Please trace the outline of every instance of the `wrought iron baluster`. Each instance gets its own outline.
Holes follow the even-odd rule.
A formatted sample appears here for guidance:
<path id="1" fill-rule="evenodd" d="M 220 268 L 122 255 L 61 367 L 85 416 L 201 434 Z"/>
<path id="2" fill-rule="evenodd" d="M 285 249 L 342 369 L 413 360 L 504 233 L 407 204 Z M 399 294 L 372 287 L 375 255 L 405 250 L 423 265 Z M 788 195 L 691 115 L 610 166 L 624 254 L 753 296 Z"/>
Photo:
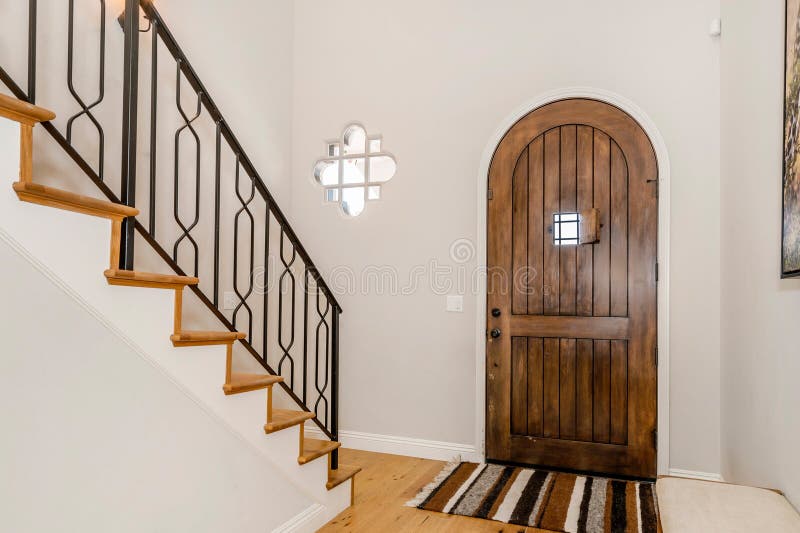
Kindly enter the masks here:
<path id="1" fill-rule="evenodd" d="M 339 395 L 339 324 L 341 309 L 330 296 L 327 296 L 328 301 L 332 303 L 333 311 L 332 315 L 331 348 L 331 415 L 330 432 L 333 440 L 338 441 L 339 437 L 338 433 Z M 331 469 L 335 470 L 338 469 L 338 449 L 331 452 Z"/>
<path id="2" fill-rule="evenodd" d="M 98 166 L 97 173 L 101 180 L 103 179 L 104 165 L 104 131 L 91 110 L 103 101 L 105 92 L 105 21 L 106 5 L 105 0 L 99 0 L 100 8 L 99 78 L 98 96 L 92 103 L 87 105 L 75 89 L 73 77 L 74 55 L 74 0 L 69 0 L 68 9 L 69 14 L 68 27 L 68 51 L 67 74 L 67 83 L 70 94 L 82 109 L 68 119 L 66 129 L 66 138 L 68 143 L 72 144 L 72 131 L 75 120 L 85 115 L 94 126 L 98 133 Z"/>
<path id="3" fill-rule="evenodd" d="M 199 215 L 201 176 L 200 160 L 201 156 L 201 146 L 199 137 L 192 124 L 201 114 L 203 93 L 197 93 L 196 114 L 190 119 L 184 110 L 181 101 L 182 60 L 177 59 L 176 106 L 185 124 L 176 130 L 174 141 L 174 219 L 183 232 L 176 241 L 173 248 L 173 259 L 177 264 L 179 245 L 185 238 L 189 241 L 194 251 L 194 276 L 198 276 L 199 254 L 198 244 L 189 232 L 199 223 Z M 193 221 L 187 226 L 181 219 L 179 211 L 180 173 L 180 141 L 182 132 L 188 129 L 195 141 L 196 146 L 195 195 L 195 213 Z"/>
<path id="4" fill-rule="evenodd" d="M 251 189 L 249 198 L 246 200 L 241 196 L 239 188 L 240 178 L 240 165 L 239 154 L 236 154 L 235 188 L 237 198 L 242 206 L 237 212 L 234 218 L 234 246 L 233 269 L 233 283 L 234 291 L 240 301 L 233 311 L 232 320 L 234 327 L 237 327 L 237 316 L 240 309 L 243 308 L 248 312 L 248 341 L 252 341 L 253 312 L 246 300 L 253 293 L 254 251 L 254 219 L 249 207 L 249 205 L 255 197 L 255 186 L 251 178 Z M 248 282 L 248 287 L 243 295 L 238 286 L 238 270 L 239 238 L 239 222 L 241 214 L 245 213 L 250 223 L 250 240 Z"/>
<path id="5" fill-rule="evenodd" d="M 320 301 L 321 291 L 317 287 L 316 296 L 316 309 L 318 317 L 318 323 L 316 328 L 315 343 L 315 388 L 318 394 L 318 398 L 314 405 L 314 411 L 318 418 L 320 417 L 319 409 L 319 405 L 322 400 L 324 407 L 324 424 L 327 428 L 329 421 L 328 413 L 329 405 L 328 399 L 324 396 L 329 384 L 330 354 L 330 329 L 327 321 L 331 306 L 327 298 L 324 298 L 325 304 L 324 311 L 320 306 Z M 320 345 L 321 331 L 324 331 L 324 368 L 322 383 L 320 385 Z"/>
<path id="6" fill-rule="evenodd" d="M 150 20 L 150 27 L 152 34 L 151 66 L 150 133 L 150 164 L 149 169 L 150 173 L 149 208 L 149 231 L 152 237 L 156 237 L 156 187 L 157 165 L 157 108 L 158 86 L 158 22 Z"/>
<path id="7" fill-rule="evenodd" d="M 302 395 L 303 404 L 307 403 L 307 389 L 308 367 L 308 333 L 309 281 L 309 270 L 307 264 L 304 267 L 304 278 L 303 287 L 304 299 L 303 326 L 303 372 Z"/>
<path id="8" fill-rule="evenodd" d="M 264 258 L 264 262 L 263 285 L 261 289 L 263 292 L 263 329 L 262 352 L 261 356 L 265 363 L 268 359 L 268 326 L 269 316 L 268 297 L 270 280 L 269 277 L 269 258 L 270 236 L 270 216 L 271 218 L 269 199 L 265 197 L 265 235 Z"/>
<path id="9" fill-rule="evenodd" d="M 288 260 L 284 255 L 284 244 L 285 230 L 281 227 L 280 250 L 280 258 L 283 265 L 284 269 L 279 279 L 278 325 L 278 343 L 283 353 L 278 365 L 278 374 L 283 376 L 283 364 L 288 358 L 290 369 L 290 388 L 294 391 L 294 360 L 290 353 L 295 341 L 295 318 L 296 282 L 295 277 L 291 269 L 296 259 L 297 255 L 296 249 L 292 244 L 292 255 Z M 283 280 L 288 280 L 288 286 L 291 297 L 291 313 L 290 334 L 288 343 L 284 343 L 283 312 L 284 291 L 285 281 Z"/>
<path id="10" fill-rule="evenodd" d="M 121 202 L 134 208 L 136 201 L 137 144 L 138 110 L 139 22 L 139 0 L 125 0 L 125 10 L 122 19 L 124 38 L 122 108 L 121 186 Z M 132 270 L 134 266 L 135 218 L 129 217 L 123 221 L 120 246 L 120 267 L 127 270 Z"/>
<path id="11" fill-rule="evenodd" d="M 35 103 L 36 91 L 36 62 L 37 42 L 37 0 L 29 0 L 28 17 L 28 66 L 27 95 L 29 103 Z"/>
<path id="12" fill-rule="evenodd" d="M 219 285 L 220 263 L 219 257 L 220 243 L 220 196 L 221 174 L 221 129 L 222 121 L 216 121 L 215 172 L 215 200 L 214 243 L 214 269 L 213 302 L 215 307 L 219 307 Z"/>

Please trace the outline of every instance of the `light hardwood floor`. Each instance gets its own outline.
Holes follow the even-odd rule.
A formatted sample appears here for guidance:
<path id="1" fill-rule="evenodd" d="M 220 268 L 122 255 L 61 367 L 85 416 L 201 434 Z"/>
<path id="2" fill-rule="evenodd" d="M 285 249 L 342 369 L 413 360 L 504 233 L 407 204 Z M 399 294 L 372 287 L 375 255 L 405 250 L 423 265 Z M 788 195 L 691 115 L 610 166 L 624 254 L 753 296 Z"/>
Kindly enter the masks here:
<path id="1" fill-rule="evenodd" d="M 413 498 L 423 486 L 429 483 L 444 466 L 445 462 L 345 449 L 340 449 L 340 460 L 342 464 L 362 466 L 363 471 L 356 476 L 355 503 L 322 528 L 320 532 L 336 532 L 340 531 L 372 533 L 417 532 L 523 533 L 544 532 L 540 529 L 504 524 L 499 522 L 424 511 L 404 506 L 405 502 Z"/>

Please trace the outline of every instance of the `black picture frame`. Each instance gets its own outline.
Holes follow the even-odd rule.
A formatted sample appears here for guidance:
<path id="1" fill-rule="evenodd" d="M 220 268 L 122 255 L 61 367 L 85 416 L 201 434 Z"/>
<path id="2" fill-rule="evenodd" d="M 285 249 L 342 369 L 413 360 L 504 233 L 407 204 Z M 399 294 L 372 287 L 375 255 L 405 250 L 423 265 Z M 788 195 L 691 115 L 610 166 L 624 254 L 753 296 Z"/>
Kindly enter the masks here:
<path id="1" fill-rule="evenodd" d="M 784 48 L 784 71 L 782 157 L 782 179 L 781 258 L 781 278 L 791 278 L 800 277 L 800 0 L 785 0 Z M 788 42 L 793 38 L 793 43 Z"/>

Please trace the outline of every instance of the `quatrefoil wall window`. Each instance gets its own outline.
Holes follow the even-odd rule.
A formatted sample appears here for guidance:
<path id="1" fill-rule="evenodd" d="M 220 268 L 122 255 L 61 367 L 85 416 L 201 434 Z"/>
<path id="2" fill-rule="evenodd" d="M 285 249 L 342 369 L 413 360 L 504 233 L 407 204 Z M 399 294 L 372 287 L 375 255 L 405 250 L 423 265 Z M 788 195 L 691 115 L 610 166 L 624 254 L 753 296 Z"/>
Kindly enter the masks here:
<path id="1" fill-rule="evenodd" d="M 339 204 L 346 215 L 355 217 L 363 212 L 368 201 L 381 199 L 381 186 L 396 174 L 396 161 L 392 155 L 383 151 L 381 136 L 369 136 L 362 125 L 354 123 L 346 126 L 339 140 L 326 142 L 327 156 L 317 161 L 314 171 L 315 180 L 324 187 L 324 198 L 326 202 Z"/>

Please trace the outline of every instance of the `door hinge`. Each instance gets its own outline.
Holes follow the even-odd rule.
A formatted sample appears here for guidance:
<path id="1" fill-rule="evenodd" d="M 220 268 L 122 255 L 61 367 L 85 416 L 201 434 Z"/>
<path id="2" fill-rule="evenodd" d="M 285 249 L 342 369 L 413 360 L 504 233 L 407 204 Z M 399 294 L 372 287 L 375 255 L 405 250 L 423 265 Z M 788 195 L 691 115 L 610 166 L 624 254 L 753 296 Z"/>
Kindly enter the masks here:
<path id="1" fill-rule="evenodd" d="M 655 281 L 658 282 L 659 280 L 659 263 L 657 262 L 656 261 L 654 269 L 655 275 Z"/>
<path id="2" fill-rule="evenodd" d="M 657 429 L 653 429 L 652 431 L 653 445 L 654 448 L 657 448 L 658 442 L 658 433 Z"/>
<path id="3" fill-rule="evenodd" d="M 654 364 L 657 369 L 658 366 L 658 347 L 656 346 L 654 350 Z"/>
<path id="4" fill-rule="evenodd" d="M 487 191 L 487 196 L 488 200 L 492 200 L 493 198 L 493 190 L 490 188 L 488 188 Z"/>

